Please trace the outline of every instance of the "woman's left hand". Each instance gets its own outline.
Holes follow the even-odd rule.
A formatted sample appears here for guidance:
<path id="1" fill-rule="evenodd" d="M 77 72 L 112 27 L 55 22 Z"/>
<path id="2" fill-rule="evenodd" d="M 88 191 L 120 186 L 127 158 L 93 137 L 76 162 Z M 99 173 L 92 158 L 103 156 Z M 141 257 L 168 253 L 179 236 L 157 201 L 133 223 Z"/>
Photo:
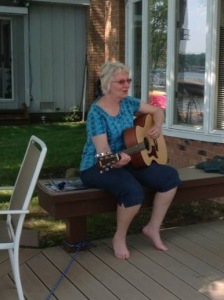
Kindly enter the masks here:
<path id="1" fill-rule="evenodd" d="M 148 132 L 148 136 L 153 139 L 155 139 L 159 138 L 159 137 L 161 133 L 161 127 L 159 126 L 153 126 Z"/>

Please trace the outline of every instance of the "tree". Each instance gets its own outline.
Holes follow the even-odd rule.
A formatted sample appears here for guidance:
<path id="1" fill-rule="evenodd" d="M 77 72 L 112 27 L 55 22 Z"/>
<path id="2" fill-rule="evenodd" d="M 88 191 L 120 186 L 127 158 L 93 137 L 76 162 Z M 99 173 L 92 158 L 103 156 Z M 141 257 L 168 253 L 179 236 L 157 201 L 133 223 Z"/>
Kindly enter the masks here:
<path id="1" fill-rule="evenodd" d="M 150 43 L 149 48 L 151 52 L 152 62 L 151 61 L 152 66 L 152 70 L 156 70 L 155 69 L 160 67 L 164 68 L 166 64 L 167 39 L 167 24 L 168 14 L 167 16 L 168 10 L 168 0 L 161 1 L 159 0 L 150 0 L 149 9 L 150 13 L 149 13 Z"/>

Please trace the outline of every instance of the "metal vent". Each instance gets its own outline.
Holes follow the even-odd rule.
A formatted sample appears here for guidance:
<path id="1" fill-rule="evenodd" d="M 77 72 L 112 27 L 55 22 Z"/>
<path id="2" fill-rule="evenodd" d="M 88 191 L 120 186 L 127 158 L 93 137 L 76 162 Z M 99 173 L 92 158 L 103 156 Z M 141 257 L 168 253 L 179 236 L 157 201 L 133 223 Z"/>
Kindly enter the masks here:
<path id="1" fill-rule="evenodd" d="M 40 102 L 40 110 L 43 111 L 54 111 L 54 102 Z"/>
<path id="2" fill-rule="evenodd" d="M 220 30 L 220 38 L 219 57 L 219 67 L 218 86 L 218 98 L 217 125 L 217 129 L 224 129 L 224 27 L 221 27 Z"/>

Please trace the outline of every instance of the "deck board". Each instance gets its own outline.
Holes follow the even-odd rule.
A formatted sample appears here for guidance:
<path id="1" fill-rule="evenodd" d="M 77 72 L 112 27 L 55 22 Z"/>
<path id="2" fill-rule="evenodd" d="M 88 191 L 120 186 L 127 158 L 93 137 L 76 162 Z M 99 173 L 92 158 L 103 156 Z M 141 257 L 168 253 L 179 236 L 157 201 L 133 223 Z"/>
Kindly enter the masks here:
<path id="1" fill-rule="evenodd" d="M 68 253 L 61 247 L 56 247 L 41 249 L 21 248 L 20 256 L 21 276 L 26 300 L 74 300 L 98 300 L 102 299 L 111 300 L 178 300 L 224 300 L 224 221 L 211 222 L 161 230 L 161 234 L 169 250 L 165 252 L 155 250 L 144 234 L 130 235 L 127 240 L 131 253 L 131 258 L 125 261 L 114 258 L 110 240 L 106 239 L 102 240 L 92 241 L 89 250 L 75 253 Z M 13 282 L 10 264 L 5 251 L 0 251 L 0 299 L 17 300 L 16 290 Z M 64 278 L 62 272 L 66 273 Z"/>
<path id="2" fill-rule="evenodd" d="M 186 264 L 181 263 L 186 260 L 188 255 L 186 252 L 183 252 L 181 256 L 181 260 L 176 259 L 176 251 L 175 247 L 171 247 L 170 251 L 166 252 L 154 251 L 154 248 L 149 248 L 148 243 L 143 237 L 139 236 L 133 236 L 128 240 L 133 247 L 137 244 L 140 250 L 139 251 L 158 265 L 163 269 L 164 269 L 162 273 L 164 277 L 164 286 L 169 286 L 169 288 L 178 289 L 174 292 L 182 299 L 184 299 L 185 295 L 182 295 L 186 289 L 188 289 L 187 294 L 189 293 L 189 289 L 193 288 L 192 293 L 195 293 L 200 287 L 206 285 L 204 284 L 209 284 L 209 280 L 202 275 L 197 269 L 192 269 Z M 161 277 L 160 273 L 157 274 L 159 281 Z M 172 250 L 172 255 L 169 254 Z M 177 251 L 179 252 L 179 248 Z M 173 281 L 170 283 L 169 281 Z M 165 278 L 168 277 L 168 279 Z"/>
<path id="3" fill-rule="evenodd" d="M 214 243 L 217 243 L 222 245 L 223 247 L 224 245 L 224 231 L 222 232 L 218 232 L 215 230 L 215 226 L 214 228 L 210 228 L 207 223 L 205 224 L 201 224 L 201 226 L 194 225 L 188 226 L 188 229 L 190 229 L 209 239 Z"/>
<path id="4" fill-rule="evenodd" d="M 188 233 L 186 228 L 186 235 L 184 234 L 181 235 L 174 231 L 165 232 L 164 238 L 169 240 L 172 243 L 191 254 L 197 258 L 205 262 L 209 265 L 223 272 L 224 268 L 224 260 L 220 257 L 201 246 L 192 241 L 189 237 L 187 239 L 187 235 Z M 219 247 L 218 244 L 217 247 Z"/>
<path id="5" fill-rule="evenodd" d="M 77 299 L 92 299 L 100 299 L 100 295 L 104 299 L 117 299 L 112 297 L 106 288 L 93 276 L 91 274 L 88 269 L 83 268 L 78 262 L 78 258 L 83 255 L 85 255 L 85 252 L 81 252 L 76 255 L 76 254 L 69 256 L 66 252 L 61 253 L 61 248 L 57 247 L 59 248 L 53 249 L 52 255 L 50 255 L 50 250 L 52 249 L 48 249 L 44 252 L 51 256 L 51 261 L 55 264 L 62 270 L 71 262 L 71 257 L 75 258 L 69 271 L 67 274 L 67 277 L 72 283 L 76 289 L 80 291 L 79 298 L 77 295 Z M 86 298 L 80 295 L 86 295 Z"/>
<path id="6" fill-rule="evenodd" d="M 145 300 L 150 298 L 145 296 L 140 292 L 131 284 L 124 278 L 114 270 L 111 267 L 111 266 L 105 263 L 105 258 L 108 254 L 108 250 L 104 249 L 100 253 L 96 250 L 99 247 L 102 248 L 101 244 L 97 247 L 94 247 L 90 252 L 82 253 L 78 257 L 77 261 L 95 277 L 100 282 L 110 291 L 114 299 L 117 299 L 117 297 L 120 299 L 128 299 L 127 289 L 131 295 L 136 299 L 140 299 Z M 108 255 L 111 255 L 110 251 Z"/>
<path id="7" fill-rule="evenodd" d="M 194 231 L 189 228 L 185 229 L 181 228 L 177 228 L 174 232 L 177 234 L 186 238 L 190 241 L 202 248 L 212 253 L 216 256 L 220 258 L 224 258 L 224 253 L 223 248 L 224 246 L 220 243 L 217 241 L 215 244 L 210 238 L 205 236 L 198 232 Z"/>
<path id="8" fill-rule="evenodd" d="M 100 256 L 102 260 L 129 282 L 145 295 L 147 297 L 150 299 L 161 299 L 178 299 L 178 298 L 146 274 L 141 269 L 137 268 L 128 260 L 119 260 L 114 257 L 112 251 L 109 246 L 110 251 L 106 250 L 107 245 L 111 242 L 108 241 L 105 246 L 100 246 L 92 250 L 96 255 Z M 132 254 L 132 260 L 135 253 L 134 251 Z M 144 256 L 144 261 L 146 264 L 146 260 Z"/>
<path id="9" fill-rule="evenodd" d="M 160 262 L 163 258 L 166 262 L 169 260 L 166 252 L 159 251 L 155 251 L 155 249 L 149 246 L 148 242 L 143 243 L 143 239 L 141 243 L 140 239 L 136 239 L 135 240 L 133 236 L 127 240 L 134 248 L 136 244 L 138 249 L 132 250 L 132 254 L 129 260 L 134 266 L 143 272 L 149 277 L 160 285 L 166 289 L 168 288 L 169 292 L 178 297 L 178 299 L 183 299 L 187 300 L 192 299 L 208 299 L 203 296 L 195 289 L 181 279 L 175 275 L 169 270 L 171 266 L 173 267 L 174 260 L 168 262 L 168 268 L 165 268 Z M 157 295 L 155 299 L 158 299 Z"/>
<path id="10" fill-rule="evenodd" d="M 23 264 L 21 268 L 21 277 L 22 279 L 24 292 L 27 298 L 27 299 L 32 300 L 42 299 L 44 300 L 48 294 L 49 292 L 45 285 L 31 268 L 30 268 L 28 262 L 27 264 Z M 52 300 L 56 299 L 53 295 L 51 298 Z M 38 298 L 37 296 L 38 294 Z"/>
<path id="11" fill-rule="evenodd" d="M 15 300 L 17 300 L 17 296 L 15 287 L 14 286 L 13 282 L 9 275 L 5 275 L 0 277 L 0 299 Z"/>
<path id="12" fill-rule="evenodd" d="M 61 274 L 61 270 L 54 264 L 44 255 L 44 250 L 42 253 L 36 256 L 29 263 L 30 268 L 31 268 L 48 289 L 48 295 L 51 290 L 52 290 L 57 283 L 59 279 Z M 61 282 L 59 286 L 55 291 L 55 295 L 58 299 L 62 299 L 65 300 L 70 299 L 71 295 L 78 296 L 76 297 L 80 296 L 75 286 L 66 278 L 64 278 Z M 62 258 L 57 256 L 59 265 L 61 260 L 62 262 Z M 64 266 L 66 263 L 64 260 L 63 262 Z"/>

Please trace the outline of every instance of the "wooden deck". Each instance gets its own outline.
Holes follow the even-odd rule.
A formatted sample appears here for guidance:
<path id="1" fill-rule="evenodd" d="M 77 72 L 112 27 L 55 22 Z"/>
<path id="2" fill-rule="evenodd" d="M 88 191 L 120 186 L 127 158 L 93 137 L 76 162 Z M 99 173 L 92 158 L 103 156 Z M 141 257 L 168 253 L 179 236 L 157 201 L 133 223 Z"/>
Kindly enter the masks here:
<path id="1" fill-rule="evenodd" d="M 128 243 L 131 250 L 131 259 L 124 261 L 114 258 L 111 246 L 111 240 L 93 241 L 89 250 L 79 252 L 75 254 L 69 254 L 60 247 L 41 249 L 21 249 L 21 275 L 26 299 L 31 300 L 57 299 L 62 300 L 112 300 L 116 299 L 127 300 L 144 300 L 148 299 L 155 300 L 203 300 L 207 299 L 224 300 L 224 221 L 213 222 L 163 230 L 161 234 L 169 249 L 166 253 L 155 250 L 142 234 L 128 236 Z M 15 288 L 13 284 L 7 253 L 0 251 L 0 299 L 13 300 L 17 299 Z M 66 275 L 60 282 L 62 270 Z M 54 288 L 54 296 L 49 293 Z"/>

